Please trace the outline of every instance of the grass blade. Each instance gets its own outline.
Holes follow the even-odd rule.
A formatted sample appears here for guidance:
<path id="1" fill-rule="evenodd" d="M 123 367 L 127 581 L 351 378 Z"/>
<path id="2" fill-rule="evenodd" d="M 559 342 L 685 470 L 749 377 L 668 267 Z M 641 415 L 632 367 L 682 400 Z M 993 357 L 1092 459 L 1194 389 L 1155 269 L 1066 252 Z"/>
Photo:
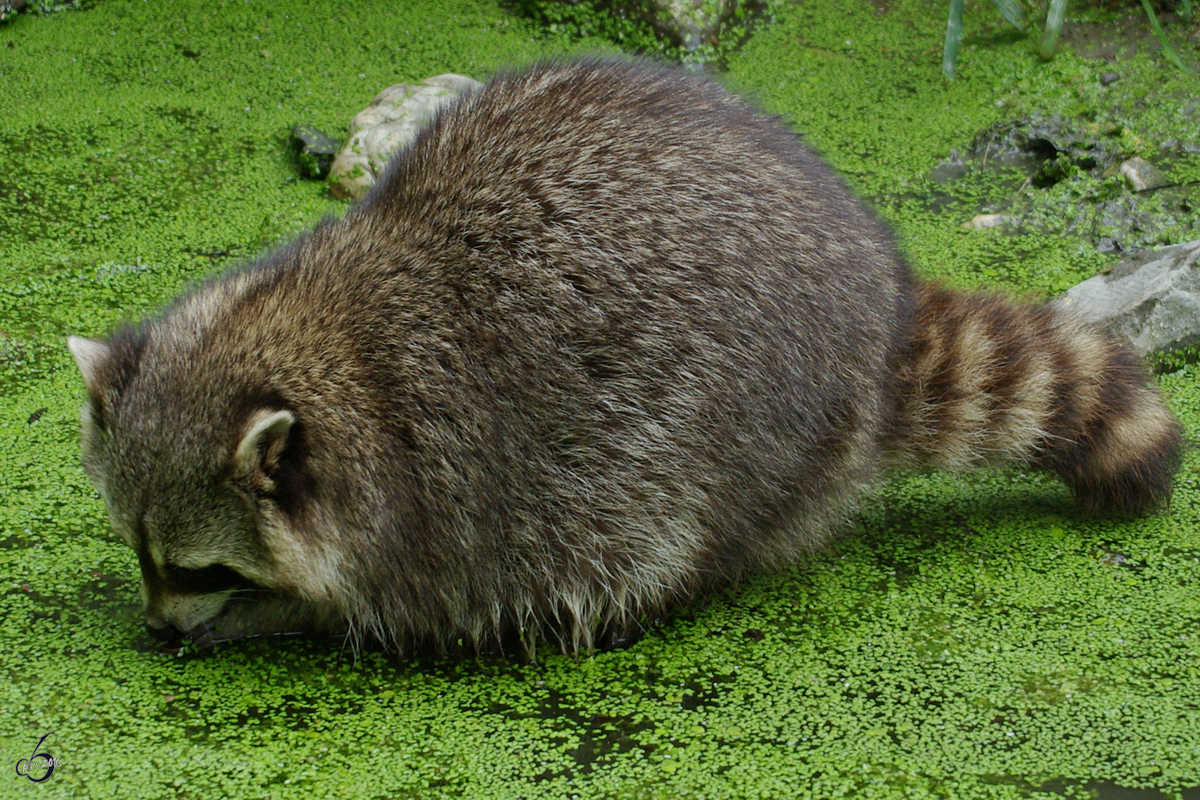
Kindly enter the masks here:
<path id="1" fill-rule="evenodd" d="M 1149 18 L 1154 33 L 1162 47 L 1165 55 L 1174 65 L 1182 71 L 1188 74 L 1192 74 L 1191 70 L 1182 60 L 1170 44 L 1148 0 L 1141 0 L 1143 6 Z"/>
<path id="2" fill-rule="evenodd" d="M 1016 28 L 1023 31 L 1025 28 L 1026 22 L 1023 11 L 1015 0 L 992 0 L 1004 18 L 1006 20 Z"/>
<path id="3" fill-rule="evenodd" d="M 951 0 L 945 41 L 942 70 L 947 79 L 953 80 L 958 49 L 962 39 L 962 20 L 964 0 Z"/>
<path id="4" fill-rule="evenodd" d="M 1045 32 L 1039 54 L 1040 59 L 1048 61 L 1052 58 L 1059 38 L 1064 20 L 1067 0 L 1051 0 L 1046 22 Z"/>
<path id="5" fill-rule="evenodd" d="M 1182 0 L 1182 3 L 1184 11 L 1183 16 L 1186 21 L 1192 21 L 1193 13 L 1191 5 L 1190 0 Z"/>

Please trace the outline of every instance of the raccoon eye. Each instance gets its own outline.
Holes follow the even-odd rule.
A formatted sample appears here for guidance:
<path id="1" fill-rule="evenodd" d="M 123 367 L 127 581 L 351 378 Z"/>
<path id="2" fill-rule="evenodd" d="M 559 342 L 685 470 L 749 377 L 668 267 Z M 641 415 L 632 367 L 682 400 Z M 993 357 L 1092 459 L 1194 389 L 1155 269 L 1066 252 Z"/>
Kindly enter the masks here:
<path id="1" fill-rule="evenodd" d="M 241 588 L 253 588 L 255 584 L 235 570 L 222 564 L 215 564 L 197 569 L 184 568 L 167 563 L 164 567 L 165 578 L 174 589 L 182 593 L 204 594 Z"/>

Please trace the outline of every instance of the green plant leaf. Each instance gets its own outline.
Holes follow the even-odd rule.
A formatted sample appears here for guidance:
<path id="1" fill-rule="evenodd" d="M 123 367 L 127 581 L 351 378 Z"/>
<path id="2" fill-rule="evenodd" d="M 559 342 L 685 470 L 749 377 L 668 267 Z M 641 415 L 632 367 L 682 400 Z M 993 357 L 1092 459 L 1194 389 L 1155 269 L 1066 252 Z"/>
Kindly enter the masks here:
<path id="1" fill-rule="evenodd" d="M 947 79 L 954 79 L 956 57 L 962 36 L 962 30 L 963 0 L 951 0 L 945 41 L 942 70 Z"/>
<path id="2" fill-rule="evenodd" d="M 1023 10 L 1015 0 L 993 0 L 994 3 L 1006 21 L 1007 21 L 1019 30 L 1025 30 L 1026 21 Z"/>
<path id="3" fill-rule="evenodd" d="M 1164 55 L 1179 69 L 1188 74 L 1192 74 L 1192 70 L 1184 63 L 1167 39 L 1154 11 L 1148 0 L 1140 0 L 1147 14 L 1155 35 L 1163 49 Z M 1190 18 L 1190 5 L 1188 9 Z"/>
<path id="4" fill-rule="evenodd" d="M 1045 31 L 1039 54 L 1040 59 L 1048 61 L 1052 58 L 1059 38 L 1064 20 L 1067 0 L 1051 0 L 1047 16 Z"/>

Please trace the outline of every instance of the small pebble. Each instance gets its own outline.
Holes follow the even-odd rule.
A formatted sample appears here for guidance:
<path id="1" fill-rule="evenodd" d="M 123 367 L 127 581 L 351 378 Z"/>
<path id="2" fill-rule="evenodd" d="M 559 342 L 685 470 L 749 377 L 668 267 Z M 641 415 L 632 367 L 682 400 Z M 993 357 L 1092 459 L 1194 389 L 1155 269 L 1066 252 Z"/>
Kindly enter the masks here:
<path id="1" fill-rule="evenodd" d="M 1135 156 L 1123 162 L 1120 166 L 1119 171 L 1133 191 L 1144 191 L 1165 186 L 1168 182 L 1163 174 L 1155 167 L 1143 158 Z"/>
<path id="2" fill-rule="evenodd" d="M 1004 214 L 981 214 L 974 217 L 969 221 L 963 224 L 963 227 L 968 229 L 979 230 L 994 228 L 1001 226 L 1009 222 L 1009 217 Z"/>

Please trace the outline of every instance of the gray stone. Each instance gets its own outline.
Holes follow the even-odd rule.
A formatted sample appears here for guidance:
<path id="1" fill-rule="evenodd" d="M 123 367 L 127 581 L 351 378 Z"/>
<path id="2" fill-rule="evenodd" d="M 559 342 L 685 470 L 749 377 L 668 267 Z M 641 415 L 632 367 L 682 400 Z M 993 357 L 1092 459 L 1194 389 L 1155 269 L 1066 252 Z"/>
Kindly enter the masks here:
<path id="1" fill-rule="evenodd" d="M 16 16 L 19 11 L 21 11 L 26 4 L 26 0 L 0 0 L 0 22 L 6 21 Z"/>
<path id="2" fill-rule="evenodd" d="M 413 141 L 418 133 L 433 117 L 437 110 L 466 92 L 483 85 L 471 78 L 455 74 L 442 74 L 414 84 L 395 84 L 377 94 L 368 108 L 356 115 L 350 124 L 348 140 L 336 157 L 329 172 L 329 184 L 332 195 L 342 199 L 359 199 L 366 194 L 390 157 Z"/>
<path id="3" fill-rule="evenodd" d="M 1183 244 L 1136 252 L 1117 263 L 1109 273 L 1095 276 L 1071 288 L 1056 303 L 1129 339 L 1137 350 L 1146 356 L 1161 355 L 1200 344 L 1200 238 Z"/>
<path id="4" fill-rule="evenodd" d="M 1121 163 L 1119 171 L 1133 191 L 1144 191 L 1161 187 L 1168 184 L 1166 178 L 1157 168 L 1141 157 L 1132 157 Z"/>
<path id="5" fill-rule="evenodd" d="M 324 179 L 329 173 L 333 161 L 338 151 L 339 143 L 327 134 L 310 125 L 296 124 L 292 131 L 292 143 L 302 175 L 311 179 Z"/>
<path id="6" fill-rule="evenodd" d="M 959 155 L 957 149 L 951 148 L 949 158 L 939 163 L 931 172 L 931 178 L 935 183 L 942 184 L 951 183 L 963 177 L 969 172 L 970 168 Z"/>

